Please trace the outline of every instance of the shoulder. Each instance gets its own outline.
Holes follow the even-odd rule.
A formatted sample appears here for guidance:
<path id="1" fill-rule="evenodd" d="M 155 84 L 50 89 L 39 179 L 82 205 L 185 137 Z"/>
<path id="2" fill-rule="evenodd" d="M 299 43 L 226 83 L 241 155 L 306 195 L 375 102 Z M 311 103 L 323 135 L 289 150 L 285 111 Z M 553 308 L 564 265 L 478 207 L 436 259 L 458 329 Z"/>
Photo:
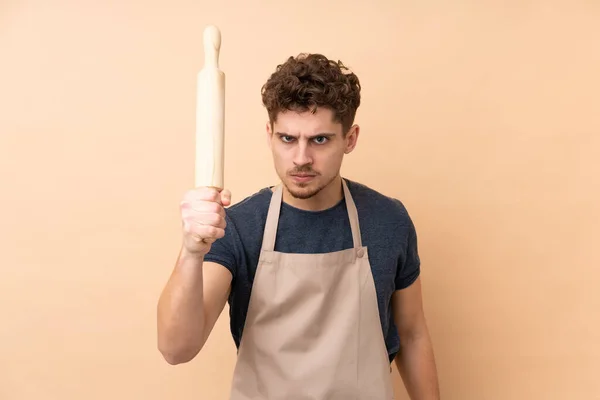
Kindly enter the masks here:
<path id="1" fill-rule="evenodd" d="M 272 193 L 269 187 L 265 187 L 245 197 L 241 200 L 225 208 L 226 227 L 224 237 L 216 241 L 212 244 L 210 252 L 206 256 L 205 260 L 217 262 L 227 267 L 235 277 L 237 277 L 244 262 L 245 256 L 248 250 L 254 252 L 256 248 L 260 249 L 260 245 L 262 238 L 262 233 Z"/>
<path id="2" fill-rule="evenodd" d="M 250 237 L 258 235 L 260 229 L 264 227 L 272 195 L 270 187 L 266 186 L 234 203 L 225 209 L 227 226 L 226 231 L 238 236 L 246 241 Z"/>
<path id="3" fill-rule="evenodd" d="M 233 218 L 246 217 L 250 215 L 256 214 L 257 211 L 268 207 L 272 196 L 272 192 L 270 187 L 264 187 L 245 197 L 239 201 L 226 208 L 226 213 L 228 217 Z"/>
<path id="4" fill-rule="evenodd" d="M 375 220 L 380 223 L 392 223 L 397 226 L 402 225 L 411 226 L 412 222 L 408 211 L 403 202 L 399 199 L 385 194 L 370 187 L 365 184 L 350 180 L 345 178 L 350 192 L 356 204 L 359 214 L 362 214 L 370 220 Z"/>

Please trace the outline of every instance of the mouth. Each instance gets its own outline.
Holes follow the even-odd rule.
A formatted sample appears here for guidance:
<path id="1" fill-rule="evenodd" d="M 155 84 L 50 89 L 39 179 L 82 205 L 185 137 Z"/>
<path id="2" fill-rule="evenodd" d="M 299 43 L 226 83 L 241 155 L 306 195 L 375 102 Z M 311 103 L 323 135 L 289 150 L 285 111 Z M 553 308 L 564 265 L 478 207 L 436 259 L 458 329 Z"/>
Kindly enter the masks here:
<path id="1" fill-rule="evenodd" d="M 291 176 L 293 180 L 294 180 L 297 182 L 306 182 L 311 180 L 317 175 L 305 174 L 292 174 Z"/>

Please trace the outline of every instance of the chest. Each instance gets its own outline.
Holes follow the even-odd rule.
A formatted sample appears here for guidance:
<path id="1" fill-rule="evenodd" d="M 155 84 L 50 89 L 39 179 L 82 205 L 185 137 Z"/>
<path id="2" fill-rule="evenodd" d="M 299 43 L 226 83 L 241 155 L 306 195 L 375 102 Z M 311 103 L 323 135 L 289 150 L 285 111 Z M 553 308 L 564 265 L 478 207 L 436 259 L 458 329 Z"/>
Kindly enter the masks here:
<path id="1" fill-rule="evenodd" d="M 347 249 L 353 247 L 352 235 L 348 219 L 340 217 L 336 219 L 324 218 L 320 220 L 304 220 L 300 222 L 281 218 L 278 228 L 275 245 L 275 251 L 286 253 L 311 254 L 330 253 Z M 378 297 L 382 303 L 388 301 L 394 290 L 396 277 L 398 272 L 398 263 L 401 250 L 402 239 L 384 226 L 362 222 L 361 233 L 363 245 L 367 247 L 369 261 Z M 251 286 L 256 273 L 262 242 L 262 236 L 246 243 L 243 271 L 245 276 L 239 276 Z"/>

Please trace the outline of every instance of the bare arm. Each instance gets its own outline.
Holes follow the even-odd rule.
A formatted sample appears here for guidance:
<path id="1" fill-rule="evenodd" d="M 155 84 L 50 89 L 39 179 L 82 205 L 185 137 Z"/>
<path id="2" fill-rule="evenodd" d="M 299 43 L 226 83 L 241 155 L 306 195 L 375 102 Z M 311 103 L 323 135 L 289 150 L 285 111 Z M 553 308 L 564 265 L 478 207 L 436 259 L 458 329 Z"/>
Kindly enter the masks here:
<path id="1" fill-rule="evenodd" d="M 231 197 L 230 191 L 204 187 L 199 187 L 187 192 L 181 204 L 181 210 L 183 226 L 183 244 L 171 275 L 162 292 L 157 305 L 157 319 L 158 349 L 169 364 L 178 364 L 190 361 L 200 352 L 224 307 L 229 294 L 232 276 L 229 270 L 218 264 L 211 262 L 204 262 L 204 258 L 215 241 L 223 237 L 225 233 L 226 223 L 224 206 L 230 205 Z"/>
<path id="2" fill-rule="evenodd" d="M 440 400 L 440 393 L 437 372 L 432 345 L 422 306 L 422 294 L 420 277 L 412 285 L 405 289 L 396 291 L 393 296 L 394 319 L 399 333 L 401 346 L 400 351 L 396 357 L 395 362 L 405 386 L 411 400 Z"/>
<path id="3" fill-rule="evenodd" d="M 202 349 L 226 303 L 229 294 L 231 279 L 231 273 L 221 265 L 210 262 L 203 262 L 203 257 L 189 254 L 183 248 L 172 273 L 160 297 L 158 304 L 158 347 L 166 361 L 173 365 L 191 361 Z"/>

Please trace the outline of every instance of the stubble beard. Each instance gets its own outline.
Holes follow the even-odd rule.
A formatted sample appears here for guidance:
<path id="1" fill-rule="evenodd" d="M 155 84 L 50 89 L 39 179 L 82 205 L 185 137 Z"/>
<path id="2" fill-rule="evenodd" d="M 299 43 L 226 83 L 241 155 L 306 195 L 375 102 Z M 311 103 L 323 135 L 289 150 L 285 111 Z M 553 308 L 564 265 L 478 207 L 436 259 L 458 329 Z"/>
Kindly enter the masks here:
<path id="1" fill-rule="evenodd" d="M 324 183 L 312 189 L 307 190 L 303 190 L 310 186 L 312 183 L 302 184 L 304 183 L 297 184 L 293 184 L 295 187 L 291 187 L 292 185 L 285 184 L 286 188 L 288 192 L 293 198 L 301 200 L 305 200 L 311 198 L 315 196 L 330 184 L 335 178 L 335 176 Z M 296 188 L 300 188 L 299 190 Z"/>

